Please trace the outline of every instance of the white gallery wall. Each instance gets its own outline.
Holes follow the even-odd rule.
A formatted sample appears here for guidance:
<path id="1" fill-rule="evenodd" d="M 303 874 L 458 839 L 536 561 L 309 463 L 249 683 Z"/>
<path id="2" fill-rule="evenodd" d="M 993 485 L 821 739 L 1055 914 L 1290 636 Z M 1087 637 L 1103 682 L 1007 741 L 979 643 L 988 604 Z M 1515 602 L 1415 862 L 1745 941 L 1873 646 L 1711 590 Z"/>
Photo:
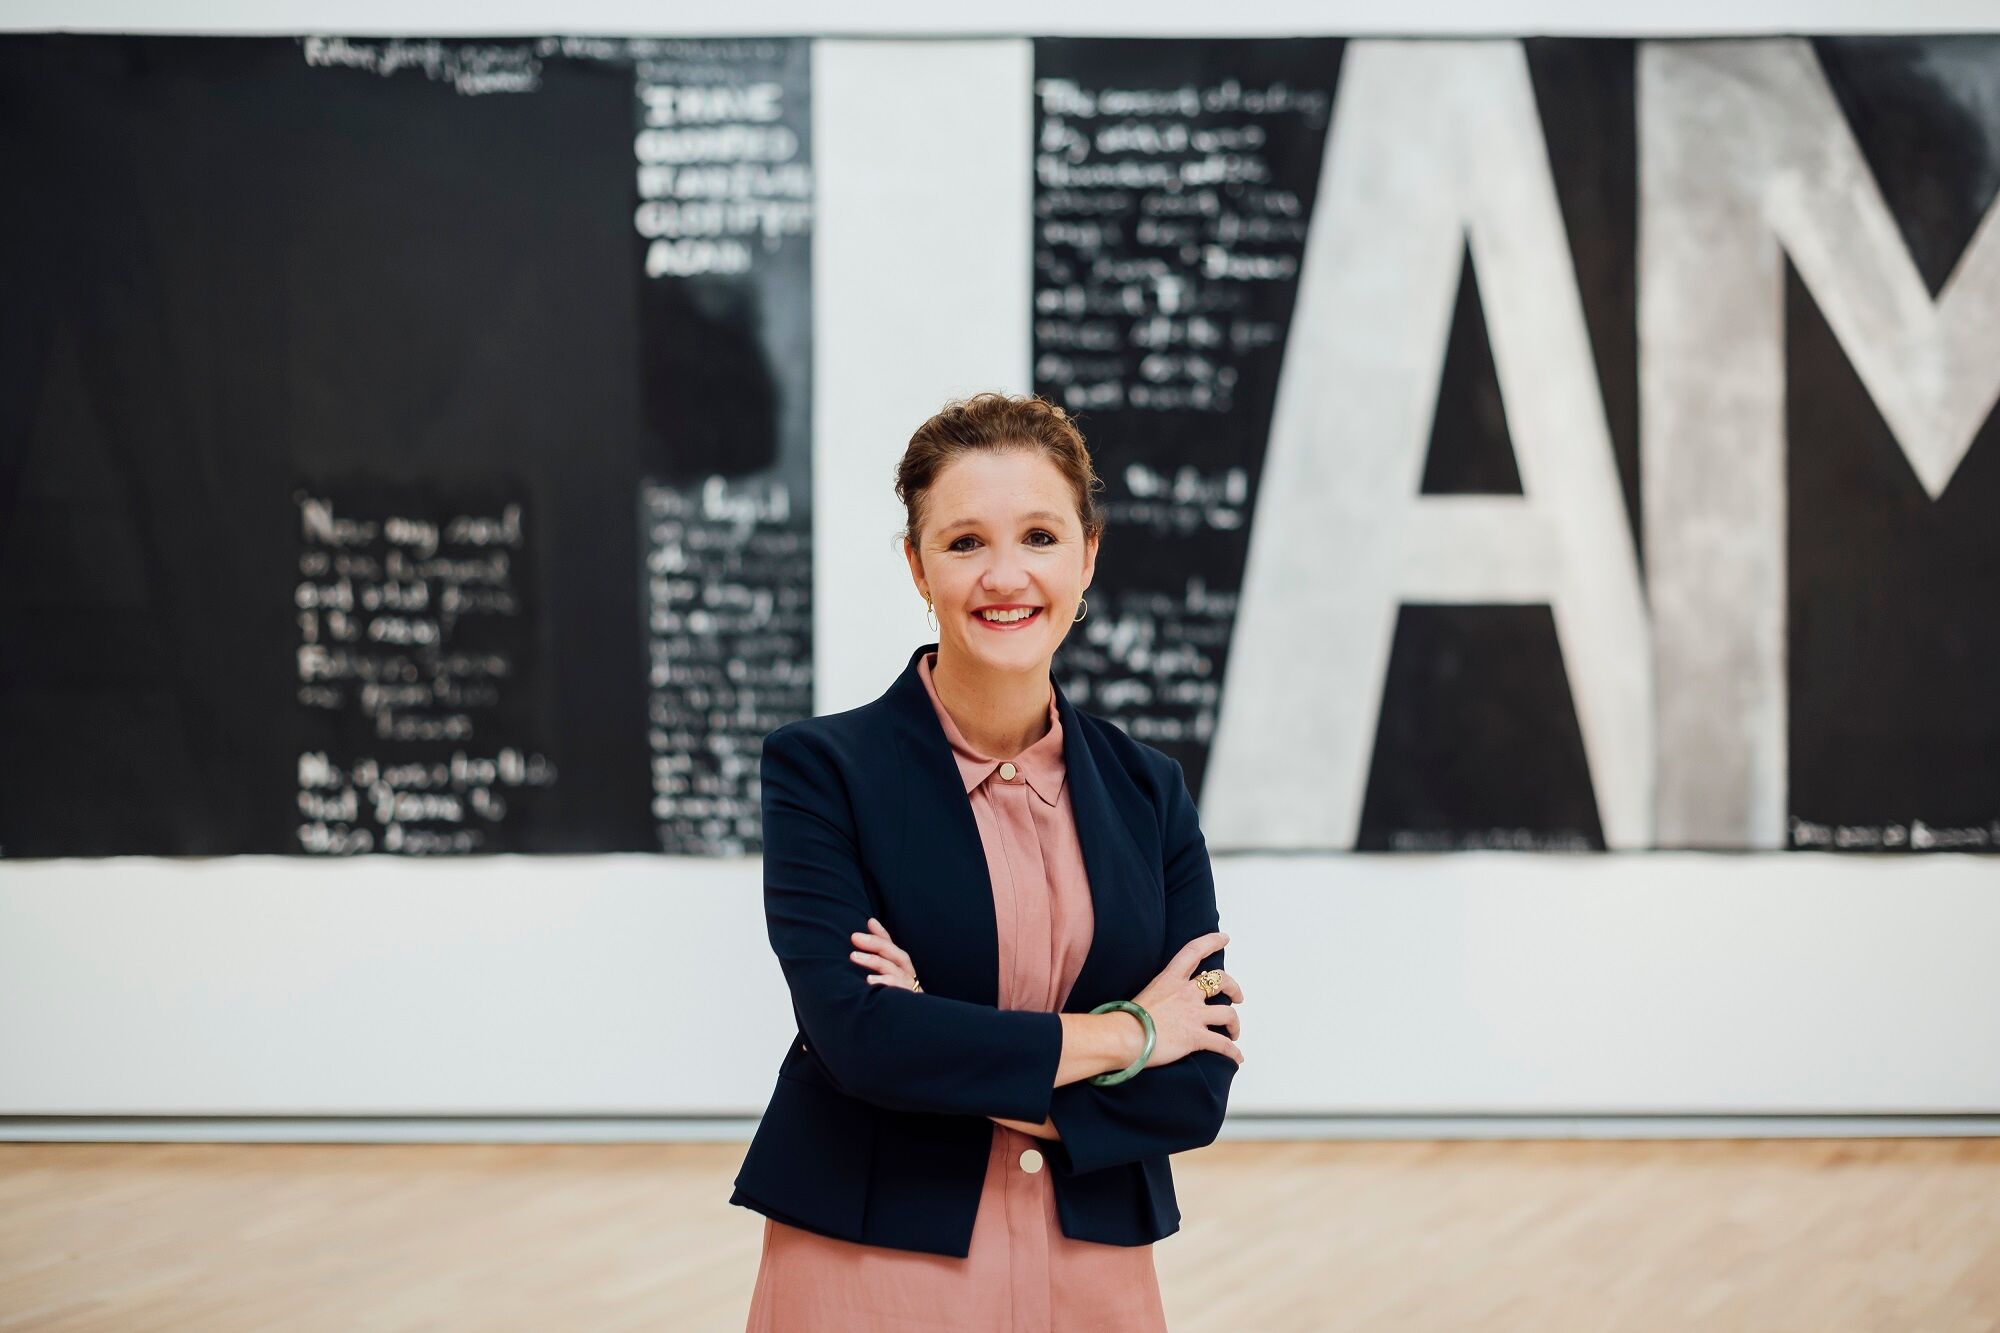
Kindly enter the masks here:
<path id="1" fill-rule="evenodd" d="M 1248 993 L 1231 1134 L 1271 1117 L 1553 1118 L 1584 1132 L 1620 1132 L 1613 1117 L 1978 1116 L 2000 1113 L 2000 862 L 1990 857 L 1657 853 L 1217 856 L 1214 868 L 1231 969 Z M 782 979 L 764 935 L 757 860 L 617 855 L 330 861 L 257 857 L 0 862 L 0 1115 L 16 1117 L 735 1117 L 759 1112 L 794 1028 Z M 954 393 L 1029 387 L 1031 46 L 979 27 L 941 33 L 930 10 L 877 3 L 852 9 L 814 49 L 816 710 L 833 712 L 876 697 L 930 632 L 893 537 L 901 521 L 891 471 L 912 426 Z M 0 20 L 22 30 L 423 33 L 716 31 L 637 5 L 240 5 L 15 5 Z M 2000 29 L 1993 5 L 1862 6 L 1631 6 L 1610 26 L 1601 5 L 1462 5 L 1399 10 L 1398 33 Z M 1242 5 L 1230 33 L 1381 31 L 1374 6 Z M 1005 13 L 1006 32 L 1144 32 L 1130 13 L 1034 5 Z M 829 32 L 823 15 L 776 4 L 735 11 L 728 32 Z M 1218 32 L 1205 6 L 1151 6 L 1165 32 Z M 23 1119 L 20 1135 L 66 1132 Z"/>

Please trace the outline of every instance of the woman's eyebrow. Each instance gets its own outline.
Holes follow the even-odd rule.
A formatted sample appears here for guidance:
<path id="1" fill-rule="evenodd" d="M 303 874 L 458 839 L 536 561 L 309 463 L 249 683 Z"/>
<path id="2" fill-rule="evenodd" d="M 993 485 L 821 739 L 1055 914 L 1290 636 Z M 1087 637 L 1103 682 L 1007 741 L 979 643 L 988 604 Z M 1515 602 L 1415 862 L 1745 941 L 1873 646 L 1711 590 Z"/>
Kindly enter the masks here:
<path id="1" fill-rule="evenodd" d="M 1020 516 L 1020 521 L 1061 522 L 1061 515 L 1048 511 L 1033 511 Z M 949 532 L 964 526 L 976 525 L 981 521 L 975 518 L 964 517 L 945 524 L 941 531 Z"/>

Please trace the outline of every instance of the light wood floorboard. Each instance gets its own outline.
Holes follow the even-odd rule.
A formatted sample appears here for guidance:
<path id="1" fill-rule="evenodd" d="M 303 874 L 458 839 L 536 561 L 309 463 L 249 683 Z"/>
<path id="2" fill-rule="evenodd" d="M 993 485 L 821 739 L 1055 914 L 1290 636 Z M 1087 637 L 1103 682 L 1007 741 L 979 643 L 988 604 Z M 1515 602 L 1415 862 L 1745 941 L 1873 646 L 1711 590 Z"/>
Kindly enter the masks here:
<path id="1" fill-rule="evenodd" d="M 1154 1251 L 1175 1333 L 1526 1330 L 1992 1333 L 2000 1329 L 2000 1141 L 1990 1139 L 1792 1140 L 1661 1141 L 1225 1142 L 1174 1158 L 1184 1228 Z M 742 1329 L 763 1219 L 726 1203 L 741 1143 L 453 1145 L 0 1143 L 0 1328 L 115 1333 L 155 1330 L 716 1330 Z"/>

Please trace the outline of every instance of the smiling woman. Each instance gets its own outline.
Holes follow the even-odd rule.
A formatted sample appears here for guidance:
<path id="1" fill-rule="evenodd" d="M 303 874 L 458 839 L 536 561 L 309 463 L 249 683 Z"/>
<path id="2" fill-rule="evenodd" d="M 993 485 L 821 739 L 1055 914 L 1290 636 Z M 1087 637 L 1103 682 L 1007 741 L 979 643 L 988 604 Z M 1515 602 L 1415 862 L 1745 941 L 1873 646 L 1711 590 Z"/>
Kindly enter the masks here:
<path id="1" fill-rule="evenodd" d="M 1092 496 L 1098 483 L 1080 433 L 1061 409 L 1040 399 L 985 394 L 949 405 L 915 432 L 897 472 L 909 573 L 937 619 L 939 642 L 918 647 L 898 681 L 873 705 L 782 726 L 765 739 L 762 772 L 766 917 L 801 1024 L 730 1200 L 767 1216 L 749 1330 L 880 1329 L 966 1333 L 1081 1327 L 1112 1333 L 1156 1333 L 1166 1327 L 1151 1245 L 1180 1225 L 1167 1156 L 1214 1140 L 1237 1066 L 1241 988 L 1224 970 L 1213 879 L 1191 796 L 1177 762 L 1069 702 L 1051 675 L 1051 657 L 1086 609 L 1104 519 Z"/>
<path id="2" fill-rule="evenodd" d="M 975 748 L 1011 755 L 1044 734 L 1050 661 L 1074 623 L 1088 613 L 1085 598 L 1105 524 L 1093 492 L 1101 488 L 1081 434 L 1062 408 L 1043 400 L 986 393 L 948 406 L 916 430 L 897 471 L 897 493 L 908 511 L 902 546 L 916 587 L 937 619 L 940 638 L 933 685 Z"/>

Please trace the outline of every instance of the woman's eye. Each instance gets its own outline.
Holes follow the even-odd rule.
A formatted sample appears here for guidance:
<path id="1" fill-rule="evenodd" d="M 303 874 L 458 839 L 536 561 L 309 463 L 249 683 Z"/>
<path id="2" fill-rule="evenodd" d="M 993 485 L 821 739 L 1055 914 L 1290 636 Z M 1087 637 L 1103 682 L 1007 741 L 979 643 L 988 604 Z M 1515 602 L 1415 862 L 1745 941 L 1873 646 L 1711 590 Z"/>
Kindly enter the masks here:
<path id="1" fill-rule="evenodd" d="M 1028 534 L 1031 539 L 1037 537 L 1047 538 L 1045 542 L 1030 542 L 1034 545 L 1043 546 L 1057 544 L 1059 540 L 1046 531 L 1037 529 Z M 962 543 L 976 541 L 974 537 L 967 535 L 954 540 L 947 547 L 947 551 L 961 551 Z"/>

